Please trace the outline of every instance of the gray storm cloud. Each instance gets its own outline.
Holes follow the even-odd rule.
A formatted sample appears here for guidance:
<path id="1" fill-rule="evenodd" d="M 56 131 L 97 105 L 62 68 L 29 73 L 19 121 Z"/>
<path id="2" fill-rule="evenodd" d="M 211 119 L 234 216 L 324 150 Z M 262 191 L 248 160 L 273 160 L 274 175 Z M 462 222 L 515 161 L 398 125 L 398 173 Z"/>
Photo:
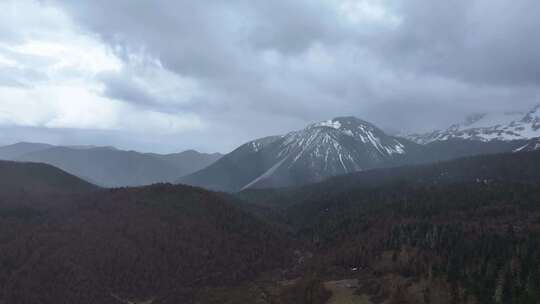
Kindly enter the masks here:
<path id="1" fill-rule="evenodd" d="M 185 147 L 200 147 L 206 150 L 226 151 L 251 138 L 280 133 L 302 127 L 305 123 L 340 115 L 354 115 L 390 129 L 412 131 L 444 127 L 472 112 L 511 110 L 540 102 L 540 40 L 540 20 L 536 15 L 540 8 L 538 1 L 469 0 L 447 1 L 414 0 L 410 1 L 345 0 L 339 1 L 246 1 L 138 1 L 126 0 L 67 1 L 55 0 L 42 2 L 64 11 L 76 27 L 107 45 L 123 63 L 122 69 L 97 75 L 94 79 L 105 87 L 102 93 L 107 98 L 128 103 L 135 107 L 173 115 L 180 113 L 197 116 L 206 128 L 161 138 L 166 142 L 181 141 Z M 145 149 L 150 147 L 139 141 L 133 146 Z M 0 70 L 0 82 L 10 83 L 3 74 Z M 177 148 L 182 145 L 172 144 L 163 149 Z M 17 33 L 8 32 L 10 40 Z"/>

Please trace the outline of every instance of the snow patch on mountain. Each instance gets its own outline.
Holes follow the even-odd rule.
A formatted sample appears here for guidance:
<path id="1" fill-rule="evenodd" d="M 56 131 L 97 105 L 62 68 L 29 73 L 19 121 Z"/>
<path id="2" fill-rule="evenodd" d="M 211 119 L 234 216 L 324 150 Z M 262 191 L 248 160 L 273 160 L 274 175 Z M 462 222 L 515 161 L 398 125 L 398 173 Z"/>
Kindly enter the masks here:
<path id="1" fill-rule="evenodd" d="M 262 138 L 246 143 L 244 146 L 248 147 L 252 152 L 258 152 L 270 144 L 281 138 L 281 136 L 270 136 Z"/>
<path id="2" fill-rule="evenodd" d="M 335 120 L 328 120 L 316 124 L 313 126 L 321 126 L 330 127 L 335 129 L 339 129 L 341 128 L 341 124 L 339 121 Z"/>
<path id="3" fill-rule="evenodd" d="M 247 189 L 249 188 L 260 181 L 271 176 L 286 160 L 286 158 L 282 159 L 282 160 L 275 164 L 269 169 L 264 173 L 249 183 L 240 189 L 243 190 Z"/>

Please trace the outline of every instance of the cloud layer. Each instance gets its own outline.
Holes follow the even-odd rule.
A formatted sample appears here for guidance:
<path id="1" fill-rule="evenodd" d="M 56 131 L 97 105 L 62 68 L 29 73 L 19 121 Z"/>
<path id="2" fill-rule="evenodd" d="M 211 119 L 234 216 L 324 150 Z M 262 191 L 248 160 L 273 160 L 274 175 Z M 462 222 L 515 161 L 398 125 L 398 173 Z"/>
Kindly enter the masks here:
<path id="1" fill-rule="evenodd" d="M 540 101 L 540 41 L 540 20 L 534 15 L 540 8 L 538 1 L 470 0 L 445 1 L 405 0 L 228 1 L 104 0 L 86 1 L 64 0 L 9 0 L 0 5 L 0 125 L 13 131 L 7 141 L 19 135 L 25 139 L 55 138 L 59 141 L 89 140 L 131 148 L 166 151 L 193 147 L 209 151 L 226 151 L 251 138 L 285 132 L 310 122 L 340 115 L 355 115 L 389 129 L 415 131 L 447 126 L 471 112 L 520 110 Z"/>

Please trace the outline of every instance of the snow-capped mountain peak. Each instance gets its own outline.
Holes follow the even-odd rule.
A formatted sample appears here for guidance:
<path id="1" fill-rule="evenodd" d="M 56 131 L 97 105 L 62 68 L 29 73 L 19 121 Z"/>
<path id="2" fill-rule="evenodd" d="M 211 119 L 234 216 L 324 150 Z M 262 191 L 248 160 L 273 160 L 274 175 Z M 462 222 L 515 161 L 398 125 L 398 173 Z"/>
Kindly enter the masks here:
<path id="1" fill-rule="evenodd" d="M 426 144 L 437 141 L 443 141 L 451 139 L 459 139 L 476 140 L 486 142 L 496 140 L 501 141 L 530 139 L 540 137 L 540 106 L 539 104 L 525 114 L 520 112 L 502 113 L 476 114 L 469 117 L 462 123 L 453 125 L 445 130 L 439 130 L 423 134 L 416 134 L 408 135 L 407 138 L 417 143 Z"/>
<path id="2" fill-rule="evenodd" d="M 313 124 L 312 127 L 328 127 L 336 129 L 340 129 L 341 127 L 341 122 L 338 120 L 326 120 L 328 121 L 324 121 L 317 123 Z"/>
<path id="3" fill-rule="evenodd" d="M 243 188 L 248 188 L 264 182 L 280 174 L 288 174 L 292 171 L 294 175 L 309 175 L 309 179 L 314 181 L 334 175 L 353 172 L 380 166 L 385 163 L 393 161 L 396 155 L 405 154 L 407 149 L 405 144 L 396 138 L 389 136 L 372 124 L 354 117 L 340 117 L 312 124 L 301 130 L 290 132 L 264 150 L 273 160 L 273 165 L 260 175 L 245 185 Z"/>
<path id="4" fill-rule="evenodd" d="M 389 137 L 381 130 L 372 124 L 363 120 L 353 117 L 339 117 L 333 119 L 324 121 L 310 125 L 306 130 L 321 128 L 328 128 L 333 129 L 339 132 L 343 135 L 351 137 L 354 139 L 359 140 L 364 144 L 370 144 L 372 145 L 383 154 L 400 154 L 405 153 L 403 146 L 398 140 L 394 139 L 387 141 L 381 139 Z"/>

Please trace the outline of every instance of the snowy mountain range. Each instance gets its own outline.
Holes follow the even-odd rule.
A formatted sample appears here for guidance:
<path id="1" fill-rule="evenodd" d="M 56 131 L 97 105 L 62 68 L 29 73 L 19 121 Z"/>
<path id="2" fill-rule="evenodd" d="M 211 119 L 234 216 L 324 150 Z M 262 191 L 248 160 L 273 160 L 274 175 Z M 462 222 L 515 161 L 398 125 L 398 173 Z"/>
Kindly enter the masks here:
<path id="1" fill-rule="evenodd" d="M 494 113 L 490 114 L 477 114 L 469 116 L 463 123 L 453 125 L 445 130 L 439 130 L 422 134 L 413 134 L 405 137 L 410 140 L 420 144 L 427 144 L 438 141 L 445 141 L 451 139 L 462 139 L 482 141 L 484 142 L 495 141 L 527 140 L 540 137 L 540 105 L 536 105 L 533 109 L 525 113 L 516 112 L 499 114 Z"/>
<path id="2" fill-rule="evenodd" d="M 236 191 L 249 188 L 274 187 L 304 184 L 319 181 L 328 177 L 343 174 L 374 168 L 393 166 L 404 162 L 409 152 L 418 150 L 420 146 L 407 140 L 387 135 L 381 130 L 372 124 L 354 117 L 340 117 L 309 125 L 302 130 L 291 132 L 285 135 L 265 138 L 246 143 L 207 168 L 181 179 L 179 182 L 218 190 L 231 191 Z"/>
<path id="3" fill-rule="evenodd" d="M 268 188 L 300 185 L 317 182 L 333 176 L 377 168 L 434 162 L 475 155 L 527 151 L 540 149 L 540 109 L 540 105 L 525 113 L 483 114 L 470 115 L 464 123 L 454 125 L 445 130 L 422 134 L 411 135 L 404 138 L 389 135 L 371 123 L 354 117 L 340 117 L 308 125 L 303 129 L 280 136 L 272 136 L 248 142 L 209 166 L 199 171 L 182 178 L 177 182 L 222 191 L 239 191 L 251 188 Z"/>

